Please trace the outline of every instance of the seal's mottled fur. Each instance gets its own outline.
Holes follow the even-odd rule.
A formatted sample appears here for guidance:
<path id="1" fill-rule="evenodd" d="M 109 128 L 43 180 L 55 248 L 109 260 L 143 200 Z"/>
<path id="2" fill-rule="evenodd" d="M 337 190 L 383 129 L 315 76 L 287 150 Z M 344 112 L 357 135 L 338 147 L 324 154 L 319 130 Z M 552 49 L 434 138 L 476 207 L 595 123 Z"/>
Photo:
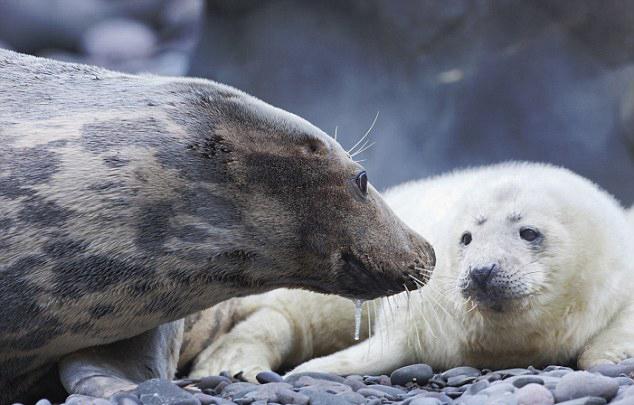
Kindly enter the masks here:
<path id="1" fill-rule="evenodd" d="M 26 390 L 39 373 L 59 360 L 61 377 L 68 390 L 105 396 L 110 379 L 98 377 L 112 367 L 120 382 L 172 374 L 182 334 L 182 322 L 167 324 L 231 297 L 286 286 L 370 298 L 414 287 L 409 277 L 433 266 L 433 252 L 430 246 L 395 217 L 371 186 L 365 196 L 354 183 L 361 169 L 334 140 L 301 118 L 270 106 L 235 89 L 205 80 L 126 75 L 84 65 L 62 63 L 0 50 L 0 402 L 5 402 Z M 139 348 L 154 350 L 150 366 L 137 359 Z M 110 363 L 119 352 L 142 364 L 129 366 L 125 359 Z M 126 339 L 120 346 L 102 346 Z"/>

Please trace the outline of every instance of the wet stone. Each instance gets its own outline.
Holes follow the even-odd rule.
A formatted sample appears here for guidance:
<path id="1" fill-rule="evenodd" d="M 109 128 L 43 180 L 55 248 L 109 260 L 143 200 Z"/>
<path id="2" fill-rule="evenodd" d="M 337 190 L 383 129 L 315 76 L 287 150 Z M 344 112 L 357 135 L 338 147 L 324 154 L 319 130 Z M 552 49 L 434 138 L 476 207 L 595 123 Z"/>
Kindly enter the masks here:
<path id="1" fill-rule="evenodd" d="M 520 376 L 513 379 L 512 384 L 517 388 L 521 388 L 529 384 L 535 384 L 544 385 L 544 380 L 541 378 L 537 376 Z"/>
<path id="2" fill-rule="evenodd" d="M 257 389 L 257 385 L 249 383 L 243 382 L 238 382 L 227 385 L 222 391 L 220 395 L 224 398 L 229 398 L 235 401 L 242 398 L 247 394 Z"/>
<path id="3" fill-rule="evenodd" d="M 438 399 L 434 398 L 417 398 L 410 402 L 409 401 L 409 405 L 440 405 L 444 404 Z"/>
<path id="4" fill-rule="evenodd" d="M 603 364 L 592 367 L 587 371 L 598 373 L 608 377 L 616 377 L 621 375 L 630 376 L 634 376 L 634 364 Z"/>
<path id="5" fill-rule="evenodd" d="M 167 380 L 157 379 L 151 379 L 140 384 L 134 391 L 143 405 L 199 405 L 199 401 L 191 394 Z"/>
<path id="6" fill-rule="evenodd" d="M 292 385 L 298 386 L 295 383 L 304 377 L 309 377 L 316 380 L 320 380 L 336 382 L 345 384 L 345 378 L 335 374 L 328 373 L 308 372 L 293 374 L 285 378 L 284 377 L 284 381 Z"/>
<path id="7" fill-rule="evenodd" d="M 442 373 L 441 375 L 444 379 L 448 380 L 453 377 L 461 376 L 470 377 L 478 377 L 482 374 L 480 370 L 472 367 L 463 366 L 465 367 L 456 367 L 448 370 Z"/>
<path id="8" fill-rule="evenodd" d="M 362 395 L 356 392 L 344 392 L 342 393 L 336 395 L 336 396 L 345 400 L 349 403 L 357 405 L 363 404 L 366 402 L 366 398 Z"/>
<path id="9" fill-rule="evenodd" d="M 283 382 L 284 380 L 280 375 L 272 371 L 264 371 L 262 372 L 261 372 L 256 375 L 256 379 L 259 383 L 263 384 L 275 382 Z"/>
<path id="10" fill-rule="evenodd" d="M 52 405 L 50 401 L 47 399 L 40 399 L 34 404 L 37 405 Z"/>
<path id="11" fill-rule="evenodd" d="M 137 405 L 141 404 L 140 399 L 136 395 L 129 393 L 118 393 L 113 395 L 109 398 L 112 403 L 119 405 Z"/>
<path id="12" fill-rule="evenodd" d="M 550 391 L 540 384 L 530 383 L 521 387 L 516 393 L 516 397 L 519 405 L 550 405 L 554 404 L 554 400 L 553 396 Z"/>
<path id="13" fill-rule="evenodd" d="M 472 395 L 474 395 L 478 393 L 489 386 L 490 382 L 486 380 L 482 380 L 473 384 L 468 388 L 467 392 Z"/>
<path id="14" fill-rule="evenodd" d="M 194 384 L 197 388 L 202 389 L 216 389 L 220 383 L 225 382 L 227 385 L 232 383 L 231 379 L 223 376 L 209 376 L 201 379 L 198 383 Z"/>
<path id="15" fill-rule="evenodd" d="M 432 369 L 429 365 L 423 364 L 413 364 L 415 365 L 406 366 L 395 370 L 390 376 L 390 380 L 393 385 L 398 385 L 405 386 L 409 383 L 414 383 L 420 385 L 424 385 L 434 374 Z"/>
<path id="16" fill-rule="evenodd" d="M 456 375 L 458 376 L 453 376 L 449 378 L 448 377 L 447 383 L 449 386 L 456 387 L 462 386 L 466 384 L 470 384 L 476 380 L 476 376 Z"/>
<path id="17" fill-rule="evenodd" d="M 347 405 L 351 404 L 344 398 L 328 393 L 324 392 L 312 391 L 306 391 L 304 394 L 310 398 L 310 405 Z"/>
<path id="18" fill-rule="evenodd" d="M 392 385 L 391 378 L 385 375 L 380 375 L 382 376 L 364 376 L 364 382 L 369 385 L 388 385 L 386 386 Z"/>
<path id="19" fill-rule="evenodd" d="M 579 398 L 562 402 L 557 402 L 558 404 L 565 405 L 605 405 L 607 402 L 604 398 L 600 397 L 581 397 L 583 398 Z"/>
<path id="20" fill-rule="evenodd" d="M 615 396 L 618 390 L 618 384 L 614 379 L 600 375 L 591 373 L 584 371 L 578 371 L 570 373 L 563 377 L 557 385 L 555 391 L 555 396 L 558 401 L 564 401 L 573 399 L 582 398 L 587 396 L 600 397 L 610 400 Z"/>

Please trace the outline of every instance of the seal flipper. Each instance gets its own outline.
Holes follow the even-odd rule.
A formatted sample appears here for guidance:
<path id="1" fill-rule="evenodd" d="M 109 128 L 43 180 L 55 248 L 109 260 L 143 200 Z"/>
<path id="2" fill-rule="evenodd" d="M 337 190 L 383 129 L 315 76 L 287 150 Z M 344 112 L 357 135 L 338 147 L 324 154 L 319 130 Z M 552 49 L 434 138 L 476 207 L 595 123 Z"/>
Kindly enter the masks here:
<path id="1" fill-rule="evenodd" d="M 150 378 L 172 379 L 175 373 L 183 334 L 184 320 L 179 320 L 165 324 L 134 337 L 102 346 L 87 348 L 71 354 L 62 359 L 59 364 L 59 373 L 62 384 L 70 394 L 80 394 L 98 397 L 107 398 L 115 393 L 134 389 L 136 385 Z"/>

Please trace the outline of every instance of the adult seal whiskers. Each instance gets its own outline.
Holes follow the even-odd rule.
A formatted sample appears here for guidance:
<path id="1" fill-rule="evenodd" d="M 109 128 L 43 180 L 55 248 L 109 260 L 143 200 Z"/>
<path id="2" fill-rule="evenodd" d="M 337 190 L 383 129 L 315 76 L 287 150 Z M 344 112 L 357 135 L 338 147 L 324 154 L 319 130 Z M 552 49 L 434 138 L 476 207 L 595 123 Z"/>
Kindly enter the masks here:
<path id="1" fill-rule="evenodd" d="M 434 263 L 433 248 L 398 219 L 369 184 L 365 172 L 332 138 L 302 119 L 229 87 L 205 80 L 126 75 L 88 66 L 63 63 L 0 50 L 0 339 L 0 403 L 26 398 L 31 387 L 52 379 L 44 373 L 58 365 L 62 383 L 69 392 L 106 396 L 150 377 L 172 377 L 183 333 L 182 318 L 226 299 L 285 286 L 303 288 L 350 297 L 371 298 L 416 287 L 409 276 L 425 277 Z"/>

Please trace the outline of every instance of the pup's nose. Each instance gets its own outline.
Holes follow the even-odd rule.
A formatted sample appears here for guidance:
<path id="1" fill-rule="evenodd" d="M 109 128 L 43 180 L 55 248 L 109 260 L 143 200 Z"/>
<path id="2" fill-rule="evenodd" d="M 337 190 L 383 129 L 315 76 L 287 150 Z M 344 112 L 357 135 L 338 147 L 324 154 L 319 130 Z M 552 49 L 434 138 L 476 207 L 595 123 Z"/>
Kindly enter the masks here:
<path id="1" fill-rule="evenodd" d="M 469 272 L 470 277 L 478 287 L 484 287 L 492 277 L 496 269 L 496 264 L 492 264 L 486 266 L 474 268 Z"/>

